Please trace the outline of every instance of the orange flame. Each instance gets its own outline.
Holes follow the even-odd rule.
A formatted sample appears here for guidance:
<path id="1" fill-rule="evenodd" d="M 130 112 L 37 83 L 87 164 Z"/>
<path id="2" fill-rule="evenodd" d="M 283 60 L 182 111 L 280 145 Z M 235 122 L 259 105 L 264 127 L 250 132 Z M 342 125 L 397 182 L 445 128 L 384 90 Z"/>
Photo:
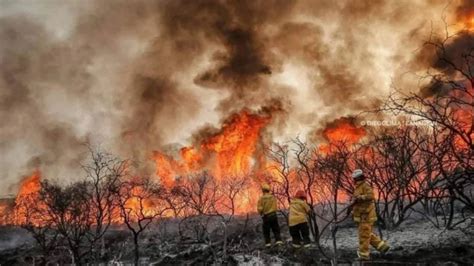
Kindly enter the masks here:
<path id="1" fill-rule="evenodd" d="M 466 133 L 470 131 L 470 130 L 473 126 L 474 120 L 474 110 L 458 109 L 456 110 L 455 110 L 453 115 L 453 119 L 459 126 Z M 463 140 L 460 136 L 456 136 L 456 138 L 454 141 L 457 148 L 463 149 L 468 148 L 468 141 Z M 472 140 L 470 141 L 474 140 L 474 132 L 468 136 L 466 136 Z"/>
<path id="2" fill-rule="evenodd" d="M 468 12 L 466 13 L 461 15 L 459 19 L 460 19 L 460 23 L 463 30 L 467 30 L 469 31 L 474 30 L 474 12 Z"/>
<path id="3" fill-rule="evenodd" d="M 41 182 L 41 174 L 39 170 L 36 170 L 33 174 L 22 181 L 17 195 L 17 199 L 20 199 L 28 195 L 34 194 L 39 192 L 41 187 L 40 180 Z"/>
<path id="4" fill-rule="evenodd" d="M 366 132 L 364 128 L 358 127 L 354 124 L 354 120 L 350 118 L 343 117 L 336 120 L 329 124 L 323 132 L 323 135 L 329 144 L 324 144 L 320 145 L 319 149 L 322 153 L 326 154 L 331 152 L 331 145 L 336 143 L 343 142 L 349 146 L 359 142 L 365 135 L 366 137 Z"/>
<path id="5" fill-rule="evenodd" d="M 265 165 L 262 161 L 263 153 L 257 149 L 261 141 L 261 133 L 271 120 L 269 116 L 251 113 L 247 110 L 244 110 L 239 113 L 235 114 L 225 121 L 220 131 L 205 138 L 191 146 L 180 149 L 180 158 L 176 159 L 166 154 L 156 151 L 154 153 L 153 158 L 156 164 L 156 173 L 164 186 L 170 188 L 175 184 L 176 177 L 183 176 L 189 176 L 197 172 L 208 171 L 215 177 L 217 182 L 223 182 L 227 179 L 251 173 L 257 173 Z M 241 197 L 241 204 L 246 206 L 240 208 L 242 212 L 253 207 L 254 199 L 248 196 L 250 191 L 242 191 L 242 195 L 247 195 L 247 198 Z"/>
<path id="6" fill-rule="evenodd" d="M 125 203 L 125 208 L 130 210 L 128 215 L 130 215 L 130 219 L 135 221 L 139 219 L 141 215 L 146 216 L 153 215 L 155 211 L 155 205 L 151 197 L 141 198 L 143 195 L 143 189 L 140 187 L 134 187 L 131 192 L 131 196 Z M 118 220 L 120 219 L 115 219 Z"/>
<path id="7" fill-rule="evenodd" d="M 213 172 L 215 176 L 219 178 L 225 175 L 241 175 L 251 170 L 251 161 L 254 157 L 256 148 L 260 138 L 260 134 L 263 128 L 270 122 L 269 118 L 251 114 L 246 111 L 244 111 L 239 114 L 233 116 L 230 120 L 225 123 L 221 132 L 204 141 L 201 145 L 202 149 L 208 154 L 212 154 L 216 156 L 218 162 L 214 166 Z"/>
<path id="8" fill-rule="evenodd" d="M 33 206 L 39 204 L 37 200 L 39 196 L 38 194 L 41 188 L 41 174 L 39 170 L 36 170 L 32 175 L 24 179 L 21 183 L 20 188 L 18 192 L 15 200 L 14 219 L 13 224 L 22 224 L 28 222 L 35 224 L 39 224 L 38 217 L 29 217 L 28 212 L 29 206 Z M 30 219 L 29 221 L 26 219 Z"/>
<path id="9" fill-rule="evenodd" d="M 178 176 L 191 174 L 193 172 L 205 170 L 211 171 L 216 178 L 220 179 L 225 176 L 231 176 L 240 175 L 250 172 L 252 168 L 253 159 L 257 157 L 256 149 L 260 140 L 260 135 L 262 130 L 270 121 L 270 117 L 255 115 L 245 110 L 233 116 L 225 122 L 221 131 L 196 144 L 197 149 L 193 146 L 185 147 L 180 150 L 180 157 L 178 161 L 171 156 L 155 151 L 153 157 L 155 161 L 157 169 L 156 173 L 159 177 L 163 185 L 169 187 L 174 183 L 174 179 Z"/>

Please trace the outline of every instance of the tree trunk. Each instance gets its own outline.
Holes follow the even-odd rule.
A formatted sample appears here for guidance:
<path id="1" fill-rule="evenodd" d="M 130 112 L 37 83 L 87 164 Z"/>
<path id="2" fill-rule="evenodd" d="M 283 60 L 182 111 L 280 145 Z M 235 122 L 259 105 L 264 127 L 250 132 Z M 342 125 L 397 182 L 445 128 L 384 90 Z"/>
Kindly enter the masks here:
<path id="1" fill-rule="evenodd" d="M 105 241 L 103 235 L 101 238 L 101 249 L 100 256 L 103 257 L 105 256 Z"/>
<path id="2" fill-rule="evenodd" d="M 310 223 L 310 229 L 314 239 L 314 241 L 318 243 L 319 245 L 319 228 L 317 223 L 316 216 L 313 209 L 310 214 L 309 217 Z"/>
<path id="3" fill-rule="evenodd" d="M 334 223 L 333 228 L 331 228 L 332 241 L 334 254 L 332 261 L 332 265 L 338 265 L 338 257 L 337 242 L 336 233 L 337 235 L 338 225 Z"/>
<path id="4" fill-rule="evenodd" d="M 73 262 L 72 260 L 72 265 L 75 265 L 80 266 L 81 264 L 80 256 L 79 253 L 80 251 L 78 249 L 74 248 L 75 249 L 70 249 L 71 253 L 72 257 L 71 255 Z"/>
<path id="5" fill-rule="evenodd" d="M 224 222 L 222 222 L 224 229 L 224 235 L 223 252 L 223 261 L 226 261 L 227 259 L 227 224 Z"/>
<path id="6" fill-rule="evenodd" d="M 332 262 L 333 265 L 338 265 L 337 260 L 338 257 L 337 242 L 336 236 L 338 228 L 338 204 L 337 199 L 338 195 L 338 191 L 337 187 L 336 187 L 333 200 L 334 200 L 334 215 L 333 219 L 334 219 L 333 223 L 334 223 L 332 228 L 331 229 L 334 254 Z M 339 184 L 339 180 L 338 178 L 337 184 Z"/>
<path id="7" fill-rule="evenodd" d="M 454 194 L 451 189 L 450 191 L 450 195 L 449 208 L 449 215 L 446 227 L 448 229 L 452 229 L 452 225 L 454 216 L 454 206 L 455 198 Z"/>
<path id="8" fill-rule="evenodd" d="M 139 249 L 138 238 L 138 234 L 134 234 L 134 265 L 138 266 L 139 264 Z"/>

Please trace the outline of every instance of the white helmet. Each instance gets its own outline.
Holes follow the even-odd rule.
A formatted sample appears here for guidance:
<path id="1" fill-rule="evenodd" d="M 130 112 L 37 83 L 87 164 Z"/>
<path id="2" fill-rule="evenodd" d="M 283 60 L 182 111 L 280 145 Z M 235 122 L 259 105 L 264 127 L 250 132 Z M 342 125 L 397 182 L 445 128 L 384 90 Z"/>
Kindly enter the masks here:
<path id="1" fill-rule="evenodd" d="M 363 176 L 363 171 L 361 169 L 357 169 L 353 171 L 352 176 L 353 179 L 356 179 L 362 176 Z"/>

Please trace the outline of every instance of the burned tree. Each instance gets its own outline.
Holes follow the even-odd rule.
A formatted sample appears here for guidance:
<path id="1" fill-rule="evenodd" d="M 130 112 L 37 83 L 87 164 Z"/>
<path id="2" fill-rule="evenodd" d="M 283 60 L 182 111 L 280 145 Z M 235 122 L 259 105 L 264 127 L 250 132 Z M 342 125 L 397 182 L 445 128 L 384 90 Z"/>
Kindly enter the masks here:
<path id="1" fill-rule="evenodd" d="M 223 228 L 223 252 L 222 259 L 225 261 L 227 258 L 228 234 L 228 226 L 233 220 L 235 215 L 242 203 L 249 199 L 249 195 L 244 194 L 248 188 L 250 183 L 250 180 L 248 176 L 243 174 L 238 176 L 227 176 L 221 180 L 218 184 L 218 191 L 219 196 L 215 202 L 216 206 L 214 208 L 218 217 L 220 217 Z"/>
<path id="2" fill-rule="evenodd" d="M 53 222 L 48 214 L 46 206 L 40 200 L 38 191 L 24 196 L 17 199 L 15 209 L 15 223 L 17 224 L 26 230 L 32 235 L 41 251 L 43 257 L 41 264 L 46 264 L 50 256 L 59 244 L 59 233 L 53 225 Z"/>
<path id="3" fill-rule="evenodd" d="M 65 243 L 68 248 L 73 255 L 74 263 L 81 264 L 86 256 L 97 260 L 99 239 L 101 240 L 111 224 L 113 219 L 115 209 L 113 195 L 111 190 L 117 181 L 125 173 L 126 161 L 122 161 L 109 154 L 100 151 L 96 151 L 89 147 L 90 153 L 90 161 L 82 166 L 87 179 L 65 186 L 47 181 L 40 182 L 39 173 L 31 177 L 37 177 L 37 184 L 31 182 L 36 180 L 29 180 L 29 185 L 33 192 L 27 195 L 23 195 L 17 199 L 16 210 L 17 222 L 31 233 L 46 257 L 53 251 Z"/>
<path id="4" fill-rule="evenodd" d="M 88 236 L 88 240 L 90 244 L 91 251 L 94 251 L 94 255 L 98 255 L 96 251 L 98 244 L 101 245 L 101 250 L 100 255 L 104 256 L 103 237 L 112 223 L 114 218 L 117 214 L 114 202 L 114 195 L 113 190 L 126 174 L 126 170 L 129 163 L 127 160 L 122 160 L 106 152 L 89 147 L 90 158 L 88 163 L 81 165 L 86 174 L 86 179 L 90 184 L 91 187 L 89 193 L 91 213 L 94 221 L 94 227 Z"/>
<path id="5" fill-rule="evenodd" d="M 250 180 L 248 175 L 241 175 L 239 176 L 227 176 L 221 180 L 218 184 L 219 188 L 217 192 L 219 195 L 214 203 L 216 204 L 215 209 L 218 215 L 222 217 L 224 223 L 229 223 L 237 212 L 241 202 L 248 198 L 249 195 L 244 195 L 244 193 L 249 186 Z"/>
<path id="6" fill-rule="evenodd" d="M 142 234 L 153 221 L 161 216 L 168 208 L 160 202 L 160 196 L 164 194 L 162 189 L 154 182 L 147 178 L 134 177 L 124 180 L 119 180 L 112 189 L 114 196 L 116 206 L 118 209 L 120 220 L 126 227 L 132 235 L 134 247 L 134 261 L 135 265 L 139 265 L 140 251 L 139 239 Z"/>
<path id="7" fill-rule="evenodd" d="M 220 196 L 218 190 L 215 178 L 206 172 L 199 174 L 182 177 L 177 181 L 177 185 L 174 189 L 174 194 L 178 196 L 180 200 L 185 203 L 185 207 L 183 211 L 184 216 L 180 223 L 180 232 L 182 237 L 184 237 L 182 233 L 183 226 L 192 225 L 196 240 L 203 241 L 208 237 L 208 226 L 211 217 L 217 215 L 216 206 Z"/>
<path id="8" fill-rule="evenodd" d="M 39 202 L 44 205 L 44 210 L 46 215 L 54 228 L 60 235 L 71 252 L 74 260 L 73 263 L 81 265 L 85 256 L 89 254 L 87 235 L 91 232 L 94 223 L 91 212 L 89 194 L 90 188 L 90 184 L 83 182 L 77 182 L 65 187 L 45 181 L 41 182 L 41 189 L 39 193 Z"/>
<path id="9" fill-rule="evenodd" d="M 337 242 L 337 233 L 340 222 L 347 218 L 347 210 L 348 206 L 343 206 L 347 201 L 348 193 L 352 193 L 353 183 L 350 174 L 350 160 L 352 155 L 352 151 L 344 141 L 339 141 L 334 143 L 330 143 L 326 152 L 315 153 L 314 163 L 322 181 L 318 183 L 323 187 L 319 188 L 320 202 L 328 207 L 328 216 L 324 218 L 326 225 L 321 230 L 320 237 L 328 227 L 330 228 L 333 248 L 333 252 L 332 263 L 337 264 L 338 253 Z M 320 217 L 324 217 L 322 214 Z"/>
<path id="10" fill-rule="evenodd" d="M 295 146 L 293 150 L 296 160 L 296 170 L 299 181 L 303 184 L 304 190 L 308 196 L 308 203 L 312 210 L 309 214 L 309 223 L 312 234 L 320 250 L 322 250 L 320 244 L 320 229 L 317 220 L 318 213 L 315 207 L 320 201 L 320 196 L 324 193 L 320 190 L 324 187 L 321 183 L 320 173 L 317 170 L 315 157 L 317 152 L 314 147 L 309 146 L 309 144 L 302 142 L 298 137 L 292 141 Z"/>
<path id="11" fill-rule="evenodd" d="M 429 49 L 432 55 L 433 65 L 423 77 L 429 83 L 418 90 L 421 92 L 404 93 L 397 89 L 389 98 L 381 110 L 390 112 L 397 115 L 408 115 L 415 118 L 419 121 L 425 121 L 434 125 L 432 130 L 436 130 L 436 137 L 443 141 L 448 141 L 450 153 L 455 161 L 445 162 L 438 154 L 438 165 L 441 177 L 445 183 L 445 188 L 451 199 L 453 205 L 455 201 L 461 203 L 470 210 L 474 210 L 472 171 L 474 163 L 474 75 L 473 71 L 474 61 L 474 37 L 470 31 L 462 31 L 455 35 L 449 35 L 447 29 L 444 36 L 431 36 L 430 40 L 425 43 L 425 47 Z M 462 174 L 455 174 L 455 169 L 461 170 Z"/>
<path id="12" fill-rule="evenodd" d="M 369 179 L 376 189 L 377 193 L 376 204 L 378 212 L 379 220 L 383 227 L 390 229 L 398 226 L 405 220 L 412 208 L 417 204 L 425 197 L 426 193 L 424 189 L 430 189 L 426 184 L 431 176 L 427 176 L 426 160 L 422 157 L 422 152 L 419 147 L 426 141 L 424 133 L 420 128 L 412 127 L 404 127 L 378 133 L 368 144 L 361 146 L 354 159 L 357 167 L 363 169 Z"/>
<path id="13" fill-rule="evenodd" d="M 296 177 L 295 173 L 290 165 L 290 161 L 291 151 L 288 145 L 285 145 L 277 143 L 273 143 L 267 150 L 267 156 L 271 161 L 269 165 L 268 171 L 271 173 L 270 182 L 273 185 L 274 191 L 273 191 L 281 207 L 280 209 L 287 222 L 288 218 L 288 213 L 284 210 L 288 208 L 290 202 L 293 195 L 297 189 L 295 185 Z"/>

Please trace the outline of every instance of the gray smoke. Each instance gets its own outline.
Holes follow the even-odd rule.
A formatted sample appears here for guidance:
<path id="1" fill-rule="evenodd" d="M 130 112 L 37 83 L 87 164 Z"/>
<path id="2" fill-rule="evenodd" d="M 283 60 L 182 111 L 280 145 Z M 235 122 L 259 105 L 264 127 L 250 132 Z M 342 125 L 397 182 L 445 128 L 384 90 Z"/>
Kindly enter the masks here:
<path id="1" fill-rule="evenodd" d="M 20 177 L 39 167 L 45 176 L 70 180 L 81 175 L 74 170 L 85 155 L 85 142 L 98 144 L 123 156 L 136 158 L 145 165 L 152 151 L 174 144 L 185 145 L 194 140 L 202 128 L 216 127 L 232 114 L 246 108 L 255 111 L 265 109 L 278 111 L 267 131 L 276 140 L 311 134 L 331 121 L 378 105 L 389 89 L 391 80 L 411 66 L 415 66 L 416 50 L 430 31 L 430 21 L 439 20 L 445 6 L 444 1 L 241 1 L 149 1 L 145 0 L 67 1 L 54 0 L 38 1 L 0 1 L 0 155 L 0 167 L 4 185 L 0 194 L 11 192 Z"/>

